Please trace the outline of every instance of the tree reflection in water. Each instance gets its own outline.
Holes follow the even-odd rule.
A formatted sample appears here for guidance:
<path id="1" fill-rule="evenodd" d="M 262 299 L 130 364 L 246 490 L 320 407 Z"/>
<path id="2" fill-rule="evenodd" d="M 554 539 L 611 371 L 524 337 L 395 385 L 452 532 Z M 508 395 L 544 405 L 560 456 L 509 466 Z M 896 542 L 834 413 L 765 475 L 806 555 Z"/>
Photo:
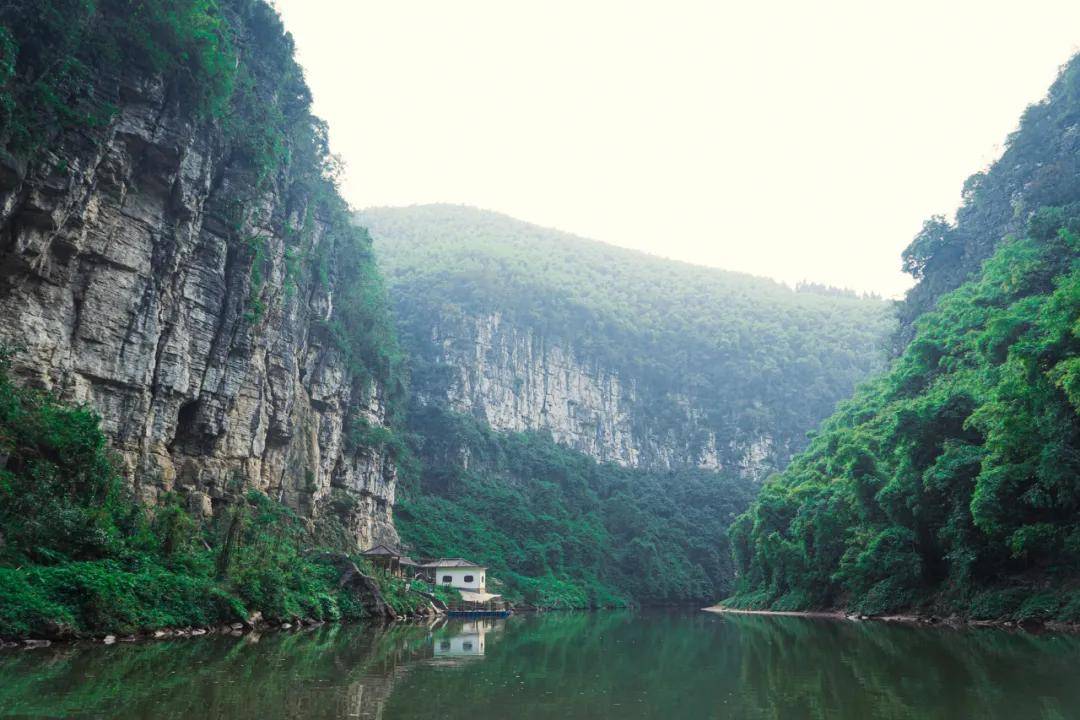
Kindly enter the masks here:
<path id="1" fill-rule="evenodd" d="M 326 627 L 303 633 L 272 633 L 260 637 L 177 640 L 121 646 L 76 646 L 0 653 L 0 716 L 202 718 L 585 718 L 838 718 L 843 719 L 1080 718 L 1080 637 L 988 630 L 952 630 L 769 616 L 722 616 L 686 611 L 621 611 L 517 616 L 505 621 L 445 622 L 432 626 L 415 625 Z"/>

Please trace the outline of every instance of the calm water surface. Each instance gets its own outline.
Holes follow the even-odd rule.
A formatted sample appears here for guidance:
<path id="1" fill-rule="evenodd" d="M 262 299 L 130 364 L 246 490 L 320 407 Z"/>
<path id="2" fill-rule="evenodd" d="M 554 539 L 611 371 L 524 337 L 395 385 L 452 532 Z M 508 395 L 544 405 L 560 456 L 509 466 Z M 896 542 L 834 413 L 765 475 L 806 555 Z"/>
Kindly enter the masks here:
<path id="1" fill-rule="evenodd" d="M 307 632 L 266 634 L 257 638 L 207 638 L 112 646 L 79 646 L 0 652 L 0 717 L 199 718 L 470 718 L 586 718 L 604 720 L 643 718 L 895 719 L 976 718 L 1080 718 L 1080 637 L 1064 635 L 1033 635 L 986 629 L 954 631 L 799 618 L 642 611 L 528 615 L 486 623 L 446 622 L 435 626 L 327 627 Z"/>

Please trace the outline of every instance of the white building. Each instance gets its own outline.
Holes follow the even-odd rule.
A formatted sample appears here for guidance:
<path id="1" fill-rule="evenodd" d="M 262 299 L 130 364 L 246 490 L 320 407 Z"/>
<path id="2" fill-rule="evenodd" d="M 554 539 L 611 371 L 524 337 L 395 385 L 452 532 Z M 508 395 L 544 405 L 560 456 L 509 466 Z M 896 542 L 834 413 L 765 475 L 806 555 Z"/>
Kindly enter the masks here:
<path id="1" fill-rule="evenodd" d="M 428 562 L 424 562 L 420 569 L 425 579 L 431 584 L 455 588 L 461 596 L 461 604 L 453 603 L 454 607 L 450 607 L 450 614 L 461 613 L 487 613 L 504 614 L 509 612 L 509 606 L 500 599 L 500 595 L 487 592 L 487 568 L 460 557 L 446 557 Z"/>
<path id="2" fill-rule="evenodd" d="M 461 590 L 467 590 L 480 593 L 486 593 L 486 568 L 461 558 L 442 558 L 422 565 L 430 580 L 434 584 L 452 587 Z"/>

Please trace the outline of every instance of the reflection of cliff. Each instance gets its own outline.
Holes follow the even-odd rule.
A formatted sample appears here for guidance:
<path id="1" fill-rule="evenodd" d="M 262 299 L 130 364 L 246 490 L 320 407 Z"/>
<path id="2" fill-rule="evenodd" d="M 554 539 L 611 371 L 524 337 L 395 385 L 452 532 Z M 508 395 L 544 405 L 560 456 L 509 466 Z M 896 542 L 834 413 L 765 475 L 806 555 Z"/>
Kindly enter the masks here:
<path id="1" fill-rule="evenodd" d="M 757 718 L 775 720 L 864 720 L 868 718 L 951 720 L 958 718 L 1071 718 L 1080 704 L 1080 689 L 1060 681 L 1073 675 L 1080 658 L 1080 637 L 1038 637 L 997 631 L 958 631 L 795 618 L 652 612 L 605 612 L 601 613 L 554 613 L 510 618 L 498 642 L 488 642 L 483 663 L 463 663 L 453 672 L 440 672 L 437 663 L 417 665 L 398 682 L 383 717 L 419 720 L 513 717 L 517 720 L 547 720 L 554 718 L 642 719 Z"/>

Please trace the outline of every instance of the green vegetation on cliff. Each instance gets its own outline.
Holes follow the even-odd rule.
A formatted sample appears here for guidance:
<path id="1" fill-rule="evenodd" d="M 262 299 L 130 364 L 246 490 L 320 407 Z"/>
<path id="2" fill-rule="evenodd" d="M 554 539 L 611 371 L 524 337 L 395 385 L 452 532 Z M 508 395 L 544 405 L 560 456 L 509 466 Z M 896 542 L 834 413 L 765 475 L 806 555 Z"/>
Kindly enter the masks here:
<path id="1" fill-rule="evenodd" d="M 770 280 L 658 258 L 518 221 L 503 215 L 462 206 L 432 205 L 364 210 L 358 218 L 375 237 L 376 251 L 395 306 L 401 340 L 413 355 L 413 382 L 427 390 L 438 367 L 430 363 L 431 324 L 444 313 L 498 314 L 546 339 L 560 341 L 584 361 L 611 370 L 634 383 L 643 422 L 660 431 L 676 426 L 686 415 L 686 397 L 707 416 L 701 424 L 715 432 L 720 443 L 769 435 L 776 448 L 801 449 L 805 435 L 881 363 L 880 346 L 891 324 L 887 303 L 842 292 L 796 291 Z"/>
<path id="2" fill-rule="evenodd" d="M 967 180 L 956 223 L 933 217 L 903 254 L 904 268 L 919 281 L 901 309 L 903 350 L 888 373 L 861 388 L 821 429 L 806 452 L 763 488 L 753 507 L 734 524 L 731 534 L 740 576 L 733 605 L 787 609 L 843 607 L 871 614 L 910 609 L 988 619 L 1080 621 L 1080 239 L 1077 110 L 1080 105 L 1080 55 L 1067 63 L 1045 99 L 1028 108 L 999 161 Z"/>
<path id="3" fill-rule="evenodd" d="M 735 604 L 790 609 L 844 607 L 875 614 L 917 607 L 984 618 L 1080 620 L 1080 414 L 1080 205 L 1040 210 L 1031 220 L 1026 237 L 1006 240 L 976 278 L 940 299 L 937 309 L 916 321 L 914 338 L 888 374 L 866 385 L 825 424 L 809 448 L 781 475 L 765 485 L 751 510 L 735 523 L 730 533 L 741 575 Z"/>
<path id="4" fill-rule="evenodd" d="M 930 219 L 903 254 L 903 266 L 918 282 L 901 305 L 900 318 L 907 327 L 901 339 L 910 340 L 911 325 L 919 315 L 932 309 L 940 297 L 977 274 L 983 262 L 991 256 L 1001 241 L 1010 235 L 1022 235 L 1032 213 L 1043 207 L 1059 207 L 1080 200 L 1080 135 L 1077 131 L 1077 108 L 1080 103 L 1080 55 L 1066 64 L 1044 99 L 1026 109 L 1016 130 L 1008 137 L 1002 157 L 990 167 L 969 177 L 963 187 L 962 203 L 953 222 L 939 216 Z"/>
<path id="5" fill-rule="evenodd" d="M 402 360 L 387 310 L 384 287 L 367 233 L 354 225 L 336 186 L 340 163 L 329 151 L 326 125 L 311 113 L 311 95 L 294 55 L 294 45 L 275 10 L 263 0 L 45 0 L 0 5 L 0 172 L 24 173 L 47 160 L 51 152 L 67 146 L 109 141 L 109 127 L 134 86 L 160 84 L 168 111 L 196 125 L 218 149 L 225 198 L 224 221 L 232 231 L 230 242 L 250 266 L 247 319 L 254 324 L 264 317 L 271 304 L 292 300 L 301 279 L 313 279 L 336 291 L 334 310 L 321 329 L 346 357 L 355 375 L 380 382 L 393 402 L 404 396 L 399 367 Z M 267 227 L 285 238 L 286 287 L 270 287 L 265 278 Z M 279 201 L 271 217 L 261 217 L 269 192 Z M 57 165 L 51 171 L 62 175 L 75 169 Z M 323 237 L 314 237 L 315 219 L 324 229 Z"/>
<path id="6" fill-rule="evenodd" d="M 297 618 L 328 620 L 361 618 L 366 614 L 358 597 L 338 585 L 339 573 L 322 555 L 306 525 L 287 509 L 258 492 L 235 493 L 228 509 L 209 522 L 191 514 L 174 499 L 150 510 L 135 501 L 114 464 L 96 416 L 86 408 L 63 405 L 47 394 L 13 385 L 3 359 L 0 370 L 0 637 L 77 635 L 86 633 L 143 631 L 166 627 L 197 627 L 243 620 L 257 610 L 270 620 L 288 621 Z M 379 577 L 386 599 L 401 614 L 414 611 L 422 601 L 401 582 Z"/>
<path id="7" fill-rule="evenodd" d="M 314 330 L 344 355 L 356 387 L 377 381 L 392 405 L 403 396 L 399 352 L 368 235 L 352 225 L 347 206 L 336 190 L 337 160 L 329 153 L 325 125 L 310 113 L 311 97 L 279 17 L 264 0 L 46 0 L 0 4 L 0 186 L 6 192 L 25 179 L 66 181 L 81 170 L 56 157 L 86 158 L 94 148 L 117 140 L 112 127 L 132 97 L 161 103 L 161 112 L 181 136 L 175 139 L 206 150 L 217 188 L 214 207 L 204 208 L 227 235 L 230 253 L 250 268 L 246 297 L 248 323 L 255 324 L 310 298 L 296 289 L 319 287 L 334 298 L 333 309 Z M 336 569 L 318 558 L 318 543 L 303 520 L 261 494 L 231 488 L 211 522 L 190 514 L 177 497 L 149 510 L 135 502 L 109 453 L 96 416 L 87 408 L 66 407 L 51 396 L 18 386 L 2 365 L 0 377 L 0 636 L 123 632 L 234 621 L 256 610 L 274 619 L 359 617 L 364 611 L 353 596 L 338 587 Z M 267 230 L 284 239 L 284 288 L 268 282 Z M 401 613 L 420 602 L 407 588 L 387 585 L 388 597 Z"/>
<path id="8" fill-rule="evenodd" d="M 38 148 L 64 129 L 102 125 L 115 110 L 108 88 L 110 80 L 130 65 L 165 79 L 181 104 L 197 116 L 222 116 L 232 94 L 237 74 L 233 38 L 217 3 L 212 0 L 97 0 L 42 0 L 38 2 L 12 2 L 0 7 L 0 145 L 19 151 Z M 255 2 L 228 2 L 231 7 L 250 9 Z"/>
<path id="9" fill-rule="evenodd" d="M 878 363 L 878 344 L 889 332 L 888 304 L 819 286 L 796 291 L 768 280 L 661 259 L 568 235 L 472 208 L 439 205 L 364 211 L 358 220 L 370 228 L 395 307 L 400 337 L 410 356 L 414 403 L 407 422 L 417 466 L 399 490 L 395 520 L 404 541 L 418 554 L 464 556 L 488 564 L 510 598 L 549 608 L 699 601 L 729 592 L 734 575 L 725 533 L 732 518 L 745 509 L 757 485 L 735 469 L 752 446 L 765 438 L 771 454 L 763 464 L 783 463 L 790 451 L 803 447 L 805 434 Z M 642 455 L 642 470 L 601 463 L 557 443 L 546 432 L 495 433 L 485 424 L 483 408 L 474 408 L 476 418 L 452 412 L 445 398 L 459 362 L 478 387 L 485 381 L 469 366 L 472 350 L 448 360 L 432 338 L 435 327 L 454 338 L 470 326 L 455 321 L 497 314 L 533 343 L 514 361 L 540 363 L 541 347 L 559 343 L 585 368 L 600 368 L 620 378 L 633 439 Z M 522 392 L 523 372 L 558 375 L 560 369 L 508 367 L 519 387 L 500 387 L 500 392 Z M 697 468 L 712 438 L 722 473 Z M 657 461 L 667 451 L 673 470 L 649 469 L 654 447 Z M 567 416 L 575 417 L 577 398 L 571 398 Z M 475 352 L 494 353 L 486 344 Z"/>
<path id="10" fill-rule="evenodd" d="M 514 600 L 542 607 L 574 608 L 706 600 L 728 591 L 734 573 L 725 532 L 731 520 L 747 506 L 757 486 L 753 481 L 695 469 L 652 472 L 599 463 L 538 433 L 496 433 L 478 420 L 433 406 L 413 407 L 409 420 L 412 444 L 420 459 L 400 488 L 394 520 L 404 541 L 416 552 L 425 555 L 461 556 L 489 565 L 491 578 L 505 584 L 491 588 Z"/>

